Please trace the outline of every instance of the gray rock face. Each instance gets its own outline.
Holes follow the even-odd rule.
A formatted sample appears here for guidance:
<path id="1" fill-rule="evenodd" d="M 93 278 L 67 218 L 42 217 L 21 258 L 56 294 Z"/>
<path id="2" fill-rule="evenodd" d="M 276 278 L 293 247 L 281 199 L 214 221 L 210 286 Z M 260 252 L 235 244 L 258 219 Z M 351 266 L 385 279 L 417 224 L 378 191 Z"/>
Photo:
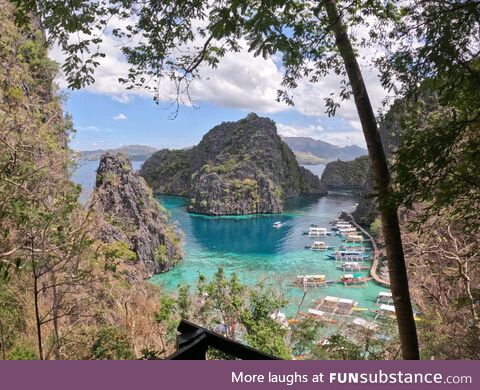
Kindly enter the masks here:
<path id="1" fill-rule="evenodd" d="M 360 191 L 365 187 L 370 170 L 370 165 L 368 156 L 363 156 L 351 161 L 340 161 L 340 160 L 328 163 L 325 168 L 322 175 L 321 180 L 328 188 L 335 189 L 351 189 Z"/>
<path id="2" fill-rule="evenodd" d="M 164 272 L 172 268 L 182 258 L 182 242 L 181 233 L 169 221 L 168 215 L 153 198 L 150 190 L 143 179 L 133 172 L 130 161 L 122 154 L 105 153 L 101 158 L 97 173 L 94 199 L 97 209 L 104 217 L 105 222 L 101 228 L 99 235 L 101 240 L 107 243 L 125 243 L 136 256 L 136 260 L 129 260 L 136 273 L 140 273 L 143 278 L 149 277 L 156 273 Z"/>
<path id="3" fill-rule="evenodd" d="M 262 118 L 250 113 L 246 118 L 236 122 L 226 122 L 211 129 L 197 146 L 187 150 L 161 150 L 144 163 L 140 173 L 152 187 L 155 193 L 182 195 L 190 197 L 189 212 L 211 215 L 236 215 L 256 213 L 279 213 L 283 211 L 284 201 L 289 198 L 308 193 L 323 194 L 327 192 L 325 187 L 315 175 L 298 165 L 293 153 L 277 134 L 275 123 L 267 118 Z"/>

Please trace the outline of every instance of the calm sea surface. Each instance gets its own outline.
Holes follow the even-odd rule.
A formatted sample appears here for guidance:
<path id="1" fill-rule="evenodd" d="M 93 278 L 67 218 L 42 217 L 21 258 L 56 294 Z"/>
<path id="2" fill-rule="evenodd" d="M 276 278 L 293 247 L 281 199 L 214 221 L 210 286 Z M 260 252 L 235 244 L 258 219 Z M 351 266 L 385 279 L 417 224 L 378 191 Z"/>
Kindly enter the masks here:
<path id="1" fill-rule="evenodd" d="M 356 199 L 352 194 L 330 194 L 325 196 L 303 196 L 288 201 L 284 213 L 275 215 L 258 215 L 235 217 L 210 217 L 186 213 L 188 199 L 182 197 L 166 196 L 158 196 L 157 200 L 170 212 L 173 221 L 183 230 L 185 238 L 184 258 L 179 265 L 169 272 L 151 277 L 150 282 L 163 286 L 167 291 L 175 293 L 181 284 L 190 285 L 193 289 L 200 274 L 210 276 L 221 266 L 228 273 L 236 272 L 244 283 L 252 285 L 262 281 L 284 288 L 290 303 L 286 309 L 287 314 L 294 314 L 303 296 L 303 290 L 294 286 L 293 282 L 297 275 L 310 274 L 325 274 L 328 280 L 338 280 L 344 272 L 336 269 L 334 260 L 327 260 L 326 254 L 331 251 L 314 251 L 303 248 L 315 240 L 321 240 L 332 246 L 338 247 L 341 243 L 341 237 L 329 236 L 315 239 L 301 234 L 312 224 L 327 228 L 340 210 L 353 210 Z M 324 288 L 310 289 L 303 302 L 303 311 L 313 306 L 312 300 L 325 295 L 330 295 L 357 300 L 360 308 L 373 308 L 378 292 L 386 290 L 372 281 L 365 287 L 347 287 L 337 284 Z M 95 181 L 95 171 L 99 162 L 86 162 L 78 167 L 74 180 L 84 186 L 83 199 L 86 199 Z M 320 176 L 323 166 L 305 166 Z M 284 225 L 277 230 L 271 226 L 277 221 L 281 221 Z M 138 170 L 143 162 L 134 162 L 134 168 Z M 370 314 L 367 310 L 359 310 L 358 314 Z M 364 275 L 368 277 L 368 271 L 364 271 Z"/>

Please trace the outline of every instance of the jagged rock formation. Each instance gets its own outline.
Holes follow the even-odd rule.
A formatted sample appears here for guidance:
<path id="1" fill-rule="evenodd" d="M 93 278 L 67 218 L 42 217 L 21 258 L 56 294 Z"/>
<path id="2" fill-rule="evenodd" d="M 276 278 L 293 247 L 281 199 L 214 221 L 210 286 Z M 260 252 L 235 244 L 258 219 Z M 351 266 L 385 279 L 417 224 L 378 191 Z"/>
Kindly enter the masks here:
<path id="1" fill-rule="evenodd" d="M 362 190 L 365 186 L 368 178 L 369 170 L 369 161 L 368 156 L 363 156 L 351 161 L 342 161 L 338 160 L 327 164 L 320 180 L 330 189 L 341 189 Z"/>
<path id="2" fill-rule="evenodd" d="M 255 114 L 250 114 L 245 118 L 236 122 L 225 122 L 211 129 L 197 146 L 187 150 L 160 150 L 144 163 L 140 173 L 156 193 L 188 196 L 190 200 L 188 211 L 210 215 L 237 215 L 255 213 L 279 213 L 283 211 L 284 201 L 289 198 L 308 193 L 323 194 L 327 192 L 325 187 L 316 176 L 298 164 L 293 153 L 277 134 L 276 126 L 272 120 L 259 117 Z"/>
<path id="3" fill-rule="evenodd" d="M 130 161 L 122 154 L 105 153 L 101 158 L 96 179 L 96 187 L 94 193 L 94 201 L 99 214 L 104 217 L 104 223 L 100 229 L 99 238 L 106 243 L 114 244 L 111 249 L 116 251 L 119 257 L 125 257 L 130 269 L 133 274 L 140 275 L 144 278 L 149 277 L 156 273 L 164 272 L 172 268 L 182 257 L 181 233 L 169 222 L 168 215 L 153 198 L 150 190 L 143 179 L 133 172 Z"/>

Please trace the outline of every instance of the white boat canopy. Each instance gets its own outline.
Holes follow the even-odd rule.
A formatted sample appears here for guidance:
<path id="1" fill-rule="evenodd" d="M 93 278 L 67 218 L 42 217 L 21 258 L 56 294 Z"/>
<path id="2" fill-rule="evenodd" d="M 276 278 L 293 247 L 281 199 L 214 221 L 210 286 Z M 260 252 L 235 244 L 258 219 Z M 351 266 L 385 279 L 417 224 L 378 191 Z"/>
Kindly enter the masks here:
<path id="1" fill-rule="evenodd" d="M 387 311 L 393 313 L 395 313 L 395 307 L 392 305 L 381 304 L 379 309 L 382 311 Z"/>

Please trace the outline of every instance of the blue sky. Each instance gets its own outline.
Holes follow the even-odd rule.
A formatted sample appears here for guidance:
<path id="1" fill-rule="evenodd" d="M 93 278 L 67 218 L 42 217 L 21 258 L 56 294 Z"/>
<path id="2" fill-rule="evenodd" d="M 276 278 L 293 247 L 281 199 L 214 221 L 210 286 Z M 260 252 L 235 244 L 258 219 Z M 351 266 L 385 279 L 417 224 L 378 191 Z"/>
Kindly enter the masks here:
<path id="1" fill-rule="evenodd" d="M 159 148 L 182 148 L 197 144 L 208 130 L 223 121 L 235 121 L 244 117 L 251 111 L 243 108 L 224 107 L 214 103 L 198 103 L 196 107 L 181 106 L 176 118 L 172 118 L 173 108 L 169 103 L 155 104 L 150 97 L 135 96 L 123 103 L 113 99 L 109 95 L 96 93 L 89 91 L 69 91 L 65 109 L 73 116 L 76 132 L 70 145 L 76 150 L 87 150 L 113 148 L 131 144 L 149 145 Z M 316 117 L 306 116 L 293 109 L 286 108 L 284 112 L 270 113 L 257 110 L 257 114 L 269 117 L 276 121 L 280 131 L 285 135 L 305 135 L 339 144 L 334 138 L 356 131 L 349 122 L 341 118 Z M 353 141 L 345 144 L 359 143 Z"/>
<path id="2" fill-rule="evenodd" d="M 157 147 L 179 148 L 195 145 L 209 129 L 223 121 L 237 120 L 252 112 L 269 117 L 275 121 L 280 135 L 289 136 L 307 136 L 342 146 L 355 144 L 365 146 L 361 128 L 353 101 L 342 102 L 335 118 L 328 118 L 325 113 L 324 98 L 338 95 L 340 88 L 340 76 L 332 74 L 314 84 L 299 79 L 297 88 L 293 92 L 295 107 L 276 102 L 277 91 L 280 87 L 283 74 L 277 58 L 254 57 L 246 48 L 237 53 L 227 53 L 216 69 L 200 68 L 202 78 L 191 83 L 190 94 L 196 107 L 181 106 L 178 116 L 174 120 L 170 119 L 173 109 L 169 104 L 172 100 L 172 85 L 163 84 L 160 93 L 160 106 L 154 103 L 151 95 L 145 90 L 126 91 L 118 81 L 118 77 L 125 77 L 129 68 L 117 43 L 108 35 L 103 37 L 102 50 L 106 55 L 102 58 L 94 76 L 96 82 L 82 91 L 67 91 L 66 111 L 72 114 L 77 132 L 70 145 L 77 150 L 86 150 L 112 148 L 130 144 L 142 144 Z M 374 71 L 365 62 L 364 67 L 364 77 L 374 107 L 378 109 L 385 94 Z M 65 58 L 57 46 L 50 50 L 50 56 L 60 64 Z M 58 84 L 65 92 L 65 80 L 59 76 Z M 364 53 L 359 62 L 370 57 Z"/>

